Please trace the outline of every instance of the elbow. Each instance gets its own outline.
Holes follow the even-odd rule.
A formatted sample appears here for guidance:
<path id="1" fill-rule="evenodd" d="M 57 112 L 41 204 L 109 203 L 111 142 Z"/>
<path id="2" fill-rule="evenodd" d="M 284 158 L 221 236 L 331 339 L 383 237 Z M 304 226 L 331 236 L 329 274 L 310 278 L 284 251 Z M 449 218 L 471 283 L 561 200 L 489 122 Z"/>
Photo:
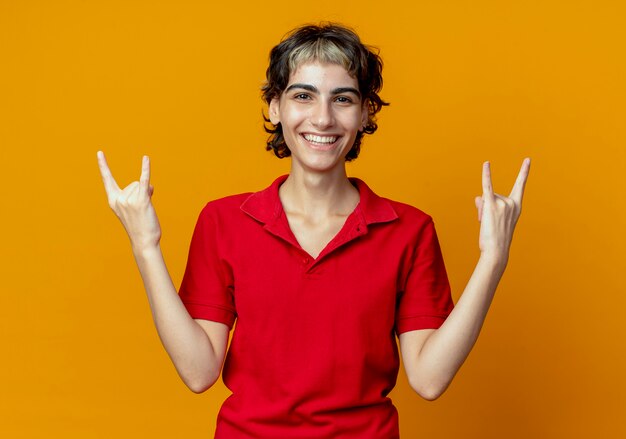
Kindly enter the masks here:
<path id="1" fill-rule="evenodd" d="M 432 388 L 434 389 L 425 389 L 419 392 L 417 392 L 422 398 L 428 401 L 434 401 L 437 399 L 444 393 L 445 389 L 436 389 Z"/>
<path id="2" fill-rule="evenodd" d="M 200 394 L 204 392 L 210 388 L 210 385 L 207 385 L 203 383 L 186 383 L 187 387 L 194 393 L 196 394 Z"/>
<path id="3" fill-rule="evenodd" d="M 194 379 L 189 379 L 183 380 L 185 384 L 192 392 L 196 394 L 200 394 L 204 392 L 210 388 L 216 383 L 218 378 L 220 374 L 214 375 L 215 374 L 208 376 L 193 380 Z"/>
<path id="4" fill-rule="evenodd" d="M 426 382 L 421 382 L 414 380 L 408 380 L 412 388 L 419 396 L 428 401 L 434 401 L 440 397 L 444 393 L 448 386 L 449 382 L 444 383 Z"/>

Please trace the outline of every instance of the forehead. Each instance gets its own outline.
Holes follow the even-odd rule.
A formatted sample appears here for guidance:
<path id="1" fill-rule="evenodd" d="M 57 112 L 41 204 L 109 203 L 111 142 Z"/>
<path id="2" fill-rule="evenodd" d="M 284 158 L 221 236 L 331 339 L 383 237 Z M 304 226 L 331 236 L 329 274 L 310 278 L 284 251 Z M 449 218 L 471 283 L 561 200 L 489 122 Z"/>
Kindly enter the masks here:
<path id="1" fill-rule="evenodd" d="M 356 78 L 350 75 L 348 71 L 341 65 L 332 63 L 326 63 L 315 61 L 302 62 L 294 71 L 290 72 L 288 86 L 297 83 L 312 84 L 319 88 L 327 87 L 332 88 L 339 86 L 348 87 L 348 86 L 358 88 L 358 82 Z"/>

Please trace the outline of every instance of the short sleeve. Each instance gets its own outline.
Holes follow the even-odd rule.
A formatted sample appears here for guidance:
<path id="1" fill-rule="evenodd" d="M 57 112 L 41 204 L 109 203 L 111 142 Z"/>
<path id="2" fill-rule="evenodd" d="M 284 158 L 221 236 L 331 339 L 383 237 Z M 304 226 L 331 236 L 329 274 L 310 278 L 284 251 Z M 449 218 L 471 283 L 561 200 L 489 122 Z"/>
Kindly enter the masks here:
<path id="1" fill-rule="evenodd" d="M 207 205 L 200 214 L 193 233 L 186 268 L 179 291 L 179 296 L 192 318 L 210 320 L 226 324 L 232 329 L 236 316 L 236 309 L 234 304 L 232 272 L 220 254 L 220 239 L 212 209 Z"/>
<path id="2" fill-rule="evenodd" d="M 420 231 L 403 291 L 400 296 L 396 316 L 396 331 L 398 335 L 404 332 L 421 329 L 436 329 L 440 327 L 452 310 L 454 306 L 451 296 L 451 291 L 441 251 L 433 221 L 430 218 Z"/>

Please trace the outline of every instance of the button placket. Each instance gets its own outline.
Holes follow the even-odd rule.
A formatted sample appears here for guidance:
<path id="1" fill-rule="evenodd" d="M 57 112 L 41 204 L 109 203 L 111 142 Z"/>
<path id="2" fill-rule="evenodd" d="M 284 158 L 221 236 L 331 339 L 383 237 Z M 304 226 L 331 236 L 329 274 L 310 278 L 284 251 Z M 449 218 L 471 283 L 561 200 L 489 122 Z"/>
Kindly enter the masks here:
<path id="1" fill-rule="evenodd" d="M 303 249 L 299 248 L 297 250 L 296 256 L 300 266 L 302 267 L 302 273 L 307 273 L 311 267 L 311 266 L 314 261 L 314 259 L 307 253 Z"/>

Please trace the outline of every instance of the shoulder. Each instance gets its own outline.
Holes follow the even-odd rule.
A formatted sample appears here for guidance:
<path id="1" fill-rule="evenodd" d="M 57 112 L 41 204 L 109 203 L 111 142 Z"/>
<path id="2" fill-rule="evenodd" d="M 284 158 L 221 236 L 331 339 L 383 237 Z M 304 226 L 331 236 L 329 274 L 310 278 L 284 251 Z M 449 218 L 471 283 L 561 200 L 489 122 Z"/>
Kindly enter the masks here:
<path id="1" fill-rule="evenodd" d="M 200 213 L 200 219 L 218 221 L 222 219 L 227 219 L 239 216 L 241 213 L 241 206 L 254 192 L 245 192 L 247 193 L 234 194 L 209 201 L 205 204 Z"/>
<path id="2" fill-rule="evenodd" d="M 382 198 L 389 203 L 396 212 L 399 218 L 407 221 L 411 221 L 419 223 L 427 223 L 433 221 L 431 216 L 422 210 L 412 205 L 402 202 L 386 198 Z"/>
<path id="3" fill-rule="evenodd" d="M 282 175 L 275 179 L 272 184 L 264 189 L 254 192 L 248 192 L 227 196 L 206 203 L 201 215 L 225 218 L 250 218 L 264 223 L 274 218 L 280 209 L 280 202 L 278 194 L 278 189 L 280 185 L 289 175 Z"/>
<path id="4" fill-rule="evenodd" d="M 390 207 L 395 214 L 394 220 L 389 223 L 396 230 L 404 235 L 419 237 L 423 231 L 433 225 L 433 217 L 421 209 L 410 204 L 385 197 L 378 197 L 378 203 L 385 204 Z"/>
<path id="5" fill-rule="evenodd" d="M 397 220 L 392 222 L 395 226 L 395 232 L 405 240 L 404 242 L 408 245 L 407 249 L 414 255 L 419 254 L 416 252 L 423 252 L 420 254 L 429 254 L 435 249 L 439 248 L 437 233 L 432 216 L 420 209 L 412 205 L 394 200 L 387 200 L 396 212 L 398 216 Z"/>
<path id="6" fill-rule="evenodd" d="M 435 230 L 433 219 L 429 214 L 414 206 L 403 202 L 387 199 L 387 200 L 398 215 L 398 219 L 394 221 L 397 232 L 403 236 L 408 238 L 408 242 L 418 245 L 430 236 L 436 233 Z"/>
<path id="7" fill-rule="evenodd" d="M 203 209 L 204 210 L 213 210 L 217 211 L 222 210 L 226 210 L 234 208 L 239 209 L 242 203 L 255 193 L 253 192 L 247 192 L 243 193 L 230 195 L 220 198 L 212 200 L 207 202 Z"/>
<path id="8" fill-rule="evenodd" d="M 370 188 L 366 182 L 358 178 L 352 177 L 351 179 L 356 185 L 359 190 L 361 198 L 360 206 L 364 213 L 365 218 L 368 224 L 373 223 L 392 223 L 398 226 L 404 226 L 413 227 L 418 226 L 432 222 L 432 218 L 422 210 L 412 205 L 382 196 Z"/>

